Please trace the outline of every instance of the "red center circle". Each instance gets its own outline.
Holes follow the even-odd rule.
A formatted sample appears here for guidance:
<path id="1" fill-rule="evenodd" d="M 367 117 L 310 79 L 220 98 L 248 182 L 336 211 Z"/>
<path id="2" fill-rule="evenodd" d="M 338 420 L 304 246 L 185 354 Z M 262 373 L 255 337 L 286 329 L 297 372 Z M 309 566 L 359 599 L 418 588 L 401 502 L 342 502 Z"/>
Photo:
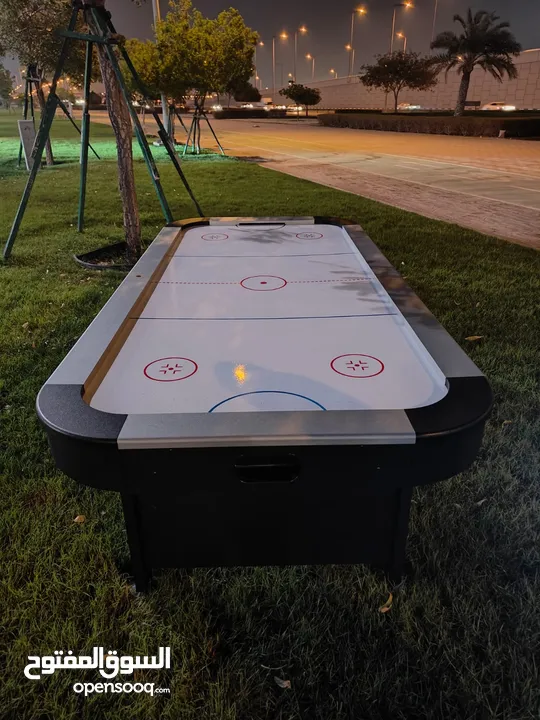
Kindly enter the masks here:
<path id="1" fill-rule="evenodd" d="M 285 279 L 278 276 L 262 275 L 250 276 L 243 279 L 239 284 L 245 289 L 256 291 L 272 291 L 282 289 L 287 285 L 287 281 Z M 266 287 L 262 288 L 254 286 L 258 285 L 269 285 L 269 281 L 274 281 L 275 287 Z"/>
<path id="2" fill-rule="evenodd" d="M 323 234 L 315 232 L 304 232 L 296 234 L 296 237 L 300 239 L 320 239 L 324 237 Z"/>

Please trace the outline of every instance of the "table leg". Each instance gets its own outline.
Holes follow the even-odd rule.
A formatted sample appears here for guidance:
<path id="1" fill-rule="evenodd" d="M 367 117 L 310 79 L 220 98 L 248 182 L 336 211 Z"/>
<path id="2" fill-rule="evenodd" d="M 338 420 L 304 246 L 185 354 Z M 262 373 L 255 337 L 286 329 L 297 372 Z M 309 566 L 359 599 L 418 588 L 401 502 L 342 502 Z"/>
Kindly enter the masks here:
<path id="1" fill-rule="evenodd" d="M 127 533 L 128 543 L 130 550 L 131 562 L 132 570 L 135 581 L 136 590 L 140 592 L 147 592 L 149 588 L 152 575 L 152 568 L 147 566 L 144 559 L 143 546 L 143 541 L 137 495 L 125 493 L 121 493 L 122 502 Z"/>
<path id="2" fill-rule="evenodd" d="M 400 582 L 404 573 L 405 566 L 406 548 L 410 510 L 412 495 L 412 487 L 405 487 L 398 490 L 398 499 L 392 549 L 387 568 L 386 568 L 389 579 L 396 584 Z"/>

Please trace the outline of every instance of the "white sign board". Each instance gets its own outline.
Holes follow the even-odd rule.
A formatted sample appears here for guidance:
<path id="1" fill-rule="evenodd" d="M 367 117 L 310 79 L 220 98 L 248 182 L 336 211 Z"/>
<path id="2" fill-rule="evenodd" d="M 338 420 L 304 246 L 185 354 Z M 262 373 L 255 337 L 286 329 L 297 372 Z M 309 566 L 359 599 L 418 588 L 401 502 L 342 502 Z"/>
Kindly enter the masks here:
<path id="1" fill-rule="evenodd" d="M 36 132 L 33 120 L 19 120 L 18 122 L 19 132 L 24 154 L 27 171 L 30 171 L 31 167 L 31 157 L 36 137 Z"/>

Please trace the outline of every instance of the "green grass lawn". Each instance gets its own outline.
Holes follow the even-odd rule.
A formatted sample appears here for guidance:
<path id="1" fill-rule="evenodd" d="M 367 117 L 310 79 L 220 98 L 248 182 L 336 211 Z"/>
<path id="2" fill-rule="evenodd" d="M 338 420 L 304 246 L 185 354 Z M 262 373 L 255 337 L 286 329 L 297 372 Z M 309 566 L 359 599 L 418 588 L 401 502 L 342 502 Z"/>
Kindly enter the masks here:
<path id="1" fill-rule="evenodd" d="M 122 279 L 119 274 L 90 273 L 77 266 L 70 256 L 123 238 L 115 162 L 106 160 L 89 164 L 87 232 L 76 234 L 78 165 L 68 163 L 40 172 L 11 260 L 0 266 L 0 525 L 2 570 L 0 574 L 0 717 L 9 720 L 164 720 L 403 720 L 431 718 L 449 720 L 538 720 L 540 713 L 540 440 L 539 341 L 540 253 L 242 162 L 186 162 L 187 175 L 207 215 L 334 215 L 358 221 L 490 379 L 497 399 L 481 454 L 471 470 L 453 480 L 415 491 L 408 550 L 414 573 L 396 592 L 390 612 L 379 612 L 391 589 L 382 577 L 362 566 L 224 569 L 158 572 L 154 591 L 143 597 L 132 593 L 120 502 L 115 494 L 83 488 L 56 471 L 34 409 L 36 393 Z M 22 674 L 28 655 L 46 655 L 59 648 L 81 654 L 97 645 L 118 650 L 119 654 L 153 655 L 160 644 L 172 647 L 171 671 L 137 671 L 135 680 L 171 688 L 171 696 L 93 695 L 85 700 L 71 690 L 75 681 L 97 682 L 93 671 L 63 671 L 33 682 Z M 0 240 L 4 244 L 27 174 L 12 171 L 16 156 L 2 143 L 0 162 Z M 145 243 L 153 239 L 164 223 L 143 162 L 135 163 Z M 193 217 L 194 212 L 172 168 L 163 161 L 159 167 L 175 218 Z M 93 138 L 107 143 L 106 128 L 95 128 Z M 291 682 L 290 689 L 279 687 L 274 676 Z M 70 142 L 58 123 L 58 139 Z M 464 339 L 474 334 L 483 338 L 473 343 Z"/>
<path id="2" fill-rule="evenodd" d="M 16 121 L 22 117 L 19 113 L 12 112 L 8 113 L 0 110 L 0 176 L 4 177 L 22 172 L 26 173 L 24 159 L 21 160 L 21 169 L 16 168 L 20 141 Z M 55 162 L 59 165 L 71 162 L 78 162 L 80 151 L 79 141 L 80 137 L 77 131 L 59 109 L 51 128 L 51 137 Z M 91 124 L 90 142 L 100 159 L 110 160 L 116 158 L 116 149 L 113 132 L 110 126 L 95 122 Z M 150 135 L 148 139 L 151 146 L 151 150 L 156 160 L 167 160 L 167 155 L 165 148 L 151 145 L 158 138 Z M 204 150 L 204 160 L 221 160 L 222 156 L 216 154 L 212 151 Z M 184 138 L 185 134 L 177 122 L 176 127 L 176 137 L 180 143 Z M 142 156 L 138 143 L 134 142 L 134 157 L 141 160 Z M 80 129 L 81 125 L 80 112 L 76 112 L 74 120 Z M 98 162 L 93 152 L 89 149 L 89 162 Z M 36 112 L 36 131 L 39 127 L 40 114 Z M 176 148 L 180 155 L 183 150 L 183 145 Z M 189 162 L 191 158 L 188 152 L 186 158 Z M 202 159 L 198 156 L 197 161 Z"/>

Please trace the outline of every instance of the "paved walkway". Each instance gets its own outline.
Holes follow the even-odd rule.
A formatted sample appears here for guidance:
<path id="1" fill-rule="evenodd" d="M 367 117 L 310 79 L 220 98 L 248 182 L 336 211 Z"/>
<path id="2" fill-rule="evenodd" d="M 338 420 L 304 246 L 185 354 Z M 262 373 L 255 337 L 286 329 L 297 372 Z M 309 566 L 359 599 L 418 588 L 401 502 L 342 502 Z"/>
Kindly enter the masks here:
<path id="1" fill-rule="evenodd" d="M 540 248 L 540 142 L 515 140 L 380 132 L 320 127 L 316 120 L 232 120 L 212 121 L 225 151 L 233 155 L 257 157 L 269 168 L 370 198 L 430 217 L 454 223 L 531 247 Z M 208 131 L 203 128 L 203 145 L 210 148 L 215 144 Z"/>

